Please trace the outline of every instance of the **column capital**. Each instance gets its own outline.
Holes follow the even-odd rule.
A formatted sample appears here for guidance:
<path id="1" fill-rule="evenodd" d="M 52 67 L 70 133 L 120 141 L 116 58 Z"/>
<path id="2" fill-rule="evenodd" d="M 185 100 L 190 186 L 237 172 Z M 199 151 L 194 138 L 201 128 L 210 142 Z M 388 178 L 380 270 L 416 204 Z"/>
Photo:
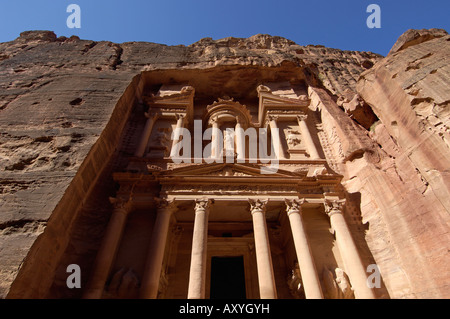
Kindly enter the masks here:
<path id="1" fill-rule="evenodd" d="M 326 214 L 330 217 L 335 214 L 343 214 L 343 210 L 346 200 L 344 199 L 329 199 L 325 198 L 324 205 Z"/>
<path id="2" fill-rule="evenodd" d="M 195 200 L 195 209 L 194 207 L 195 213 L 196 213 L 200 211 L 208 211 L 212 202 L 212 200 L 208 198 L 201 198 Z"/>
<path id="3" fill-rule="evenodd" d="M 130 213 L 133 207 L 133 201 L 131 197 L 128 199 L 119 198 L 113 197 L 109 197 L 109 200 L 110 202 L 113 206 L 114 211 L 119 211 L 126 214 L 127 215 Z"/>
<path id="4" fill-rule="evenodd" d="M 167 211 L 170 213 L 172 213 L 175 209 L 176 207 L 175 200 L 173 199 L 168 200 L 167 198 L 155 197 L 154 199 L 156 203 L 157 210 L 160 211 Z"/>
<path id="5" fill-rule="evenodd" d="M 297 116 L 297 120 L 300 121 L 306 121 L 308 117 L 308 115 L 306 114 L 298 114 Z"/>
<path id="6" fill-rule="evenodd" d="M 301 214 L 302 210 L 302 205 L 307 202 L 305 198 L 301 198 L 299 199 L 295 199 L 291 200 L 285 199 L 286 209 L 287 214 L 288 216 L 293 213 L 297 213 Z"/>
<path id="7" fill-rule="evenodd" d="M 264 123 L 264 126 L 270 126 L 270 124 L 277 126 L 277 120 L 279 119 L 279 115 L 274 114 L 270 113 L 267 113 L 263 123 Z"/>
<path id="8" fill-rule="evenodd" d="M 209 118 L 208 122 L 209 123 L 207 124 L 212 126 L 216 124 L 217 126 L 219 123 L 219 121 L 218 116 L 214 116 L 210 118 Z"/>
<path id="9" fill-rule="evenodd" d="M 184 119 L 186 116 L 186 114 L 184 113 L 175 113 L 175 116 L 176 120 Z"/>
<path id="10" fill-rule="evenodd" d="M 255 199 L 248 199 L 248 201 L 250 204 L 250 211 L 252 215 L 255 213 L 265 213 L 266 209 L 266 204 L 268 203 L 268 199 L 264 200 L 259 199 L 253 200 Z"/>
<path id="11" fill-rule="evenodd" d="M 241 115 L 237 115 L 236 117 L 235 115 L 236 123 L 237 124 L 241 125 L 245 124 L 245 122 L 242 116 Z"/>
<path id="12" fill-rule="evenodd" d="M 158 114 L 152 111 L 153 112 L 145 112 L 144 114 L 147 119 L 155 119 L 158 115 Z"/>

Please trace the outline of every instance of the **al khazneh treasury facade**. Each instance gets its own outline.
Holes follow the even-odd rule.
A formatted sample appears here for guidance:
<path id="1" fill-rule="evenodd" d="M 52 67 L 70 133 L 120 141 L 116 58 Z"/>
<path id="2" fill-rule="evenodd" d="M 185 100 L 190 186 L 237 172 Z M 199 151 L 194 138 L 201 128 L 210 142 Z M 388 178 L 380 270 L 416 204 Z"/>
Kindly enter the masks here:
<path id="1" fill-rule="evenodd" d="M 141 108 L 134 111 L 124 131 L 121 148 L 129 150 L 127 154 L 116 158 L 123 168 L 111 170 L 116 191 L 109 196 L 110 217 L 90 269 L 89 278 L 82 289 L 84 298 L 375 298 L 375 292 L 369 287 L 367 266 L 373 263 L 363 245 L 355 245 L 355 239 L 362 230 L 356 210 L 347 204 L 347 195 L 340 183 L 342 177 L 332 163 L 339 150 L 333 149 L 333 138 L 321 130 L 319 111 L 312 107 L 310 96 L 316 93 L 300 79 L 257 84 L 240 82 L 238 71 L 237 84 L 227 89 L 227 78 L 222 77 L 212 90 L 209 81 L 192 81 L 148 84 L 143 90 Z M 177 139 L 172 133 L 185 128 L 190 134 Z M 183 162 L 173 160 L 183 152 Z M 205 131 L 212 127 L 212 134 L 205 137 Z M 252 129 L 263 134 L 251 135 Z M 181 151 L 181 138 L 185 143 Z"/>
<path id="2" fill-rule="evenodd" d="M 25 31 L 15 40 L 0 45 L 0 298 L 104 298 L 155 298 L 164 299 L 209 298 L 347 299 L 354 298 L 448 298 L 450 290 L 449 260 L 450 164 L 449 67 L 450 37 L 445 30 L 409 30 L 400 37 L 386 57 L 368 52 L 346 51 L 318 46 L 301 46 L 287 39 L 260 34 L 247 38 L 204 39 L 185 47 L 142 42 L 116 43 L 60 37 L 50 31 Z"/>

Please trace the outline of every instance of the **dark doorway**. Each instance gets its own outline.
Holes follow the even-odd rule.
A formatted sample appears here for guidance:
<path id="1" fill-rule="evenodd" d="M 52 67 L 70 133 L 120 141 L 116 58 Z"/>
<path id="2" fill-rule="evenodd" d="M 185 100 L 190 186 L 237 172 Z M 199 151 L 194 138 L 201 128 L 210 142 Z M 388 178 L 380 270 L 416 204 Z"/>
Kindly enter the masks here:
<path id="1" fill-rule="evenodd" d="M 243 256 L 238 256 L 236 257 L 212 257 L 211 264 L 211 275 L 210 298 L 213 299 L 246 299 L 244 267 Z"/>

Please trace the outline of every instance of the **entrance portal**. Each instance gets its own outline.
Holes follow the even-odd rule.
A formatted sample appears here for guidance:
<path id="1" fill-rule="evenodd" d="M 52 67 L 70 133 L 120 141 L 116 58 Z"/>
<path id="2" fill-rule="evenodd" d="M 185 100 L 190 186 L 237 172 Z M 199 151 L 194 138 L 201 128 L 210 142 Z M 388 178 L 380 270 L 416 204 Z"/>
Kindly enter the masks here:
<path id="1" fill-rule="evenodd" d="M 246 293 L 244 269 L 244 263 L 243 256 L 227 257 L 212 257 L 211 262 L 211 275 L 210 298 L 213 299 L 246 299 Z"/>

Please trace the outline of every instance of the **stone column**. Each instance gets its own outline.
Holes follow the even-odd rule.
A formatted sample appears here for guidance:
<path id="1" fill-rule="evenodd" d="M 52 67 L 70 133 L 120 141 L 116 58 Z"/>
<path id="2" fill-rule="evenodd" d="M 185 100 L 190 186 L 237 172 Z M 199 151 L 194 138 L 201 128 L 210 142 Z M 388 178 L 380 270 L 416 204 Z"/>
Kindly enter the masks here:
<path id="1" fill-rule="evenodd" d="M 302 205 L 305 201 L 305 199 L 295 199 L 291 201 L 285 200 L 286 205 L 295 247 L 296 252 L 301 275 L 305 293 L 307 299 L 323 299 L 323 296 L 318 275 L 317 274 L 313 258 L 303 223 L 302 216 Z"/>
<path id="2" fill-rule="evenodd" d="M 246 157 L 245 150 L 245 145 L 244 134 L 242 124 L 242 119 L 238 116 L 236 116 L 235 134 L 236 138 L 236 150 L 237 158 L 238 162 L 244 162 Z"/>
<path id="3" fill-rule="evenodd" d="M 157 118 L 157 114 L 151 113 L 153 114 L 145 113 L 146 118 L 147 116 L 147 121 L 145 125 L 144 130 L 142 134 L 141 139 L 136 150 L 134 155 L 137 157 L 142 157 L 145 153 L 146 148 L 147 146 L 152 132 L 153 126 Z"/>
<path id="4" fill-rule="evenodd" d="M 83 296 L 86 299 L 100 299 L 102 296 L 105 284 L 107 280 L 113 264 L 121 239 L 126 223 L 127 217 L 132 209 L 132 204 L 131 200 L 126 201 L 118 198 L 110 198 L 111 203 L 114 205 L 114 209 L 98 252 L 93 266 L 93 270 L 91 276 L 88 286 Z"/>
<path id="5" fill-rule="evenodd" d="M 177 123 L 175 128 L 174 133 L 175 134 L 173 139 L 171 148 L 170 152 L 170 156 L 171 158 L 175 158 L 179 156 L 179 148 L 181 147 L 180 143 L 178 143 L 180 140 L 180 134 L 181 134 L 180 130 L 184 127 L 184 123 L 185 115 L 183 114 L 176 114 Z"/>
<path id="6" fill-rule="evenodd" d="M 311 134 L 306 123 L 307 115 L 303 114 L 305 115 L 298 115 L 297 118 L 302 138 L 305 142 L 307 149 L 307 150 L 311 157 L 311 159 L 319 159 L 320 157 L 312 138 Z"/>
<path id="7" fill-rule="evenodd" d="M 141 298 L 150 299 L 156 299 L 157 297 L 164 254 L 170 222 L 170 219 L 176 207 L 173 200 L 168 201 L 168 200 L 160 198 L 156 198 L 157 206 L 157 214 L 148 251 L 147 256 L 144 274 L 141 284 L 140 295 Z"/>
<path id="8" fill-rule="evenodd" d="M 219 122 L 217 117 L 215 117 L 210 119 L 209 124 L 212 125 L 211 149 L 211 158 L 216 159 L 216 161 L 220 158 L 221 154 L 221 148 L 219 144 L 219 143 L 223 143 L 223 134 L 218 134 L 220 133 Z M 222 136 L 222 141 L 221 139 Z"/>
<path id="9" fill-rule="evenodd" d="M 203 199 L 199 199 L 195 201 L 195 215 L 193 235 L 190 269 L 188 295 L 188 299 L 205 299 L 206 270 L 207 256 L 207 244 L 208 222 L 209 209 L 211 201 L 207 198 Z"/>
<path id="10" fill-rule="evenodd" d="M 270 116 L 270 114 L 268 118 L 271 132 L 271 136 L 274 149 L 275 155 L 277 159 L 283 159 L 285 158 L 284 153 L 284 151 L 281 144 L 280 135 L 276 120 L 277 120 L 277 116 Z"/>
<path id="11" fill-rule="evenodd" d="M 330 219 L 331 226 L 335 233 L 336 243 L 343 260 L 344 266 L 357 299 L 374 299 L 375 296 L 371 288 L 367 285 L 367 274 L 354 242 L 343 215 L 343 207 L 346 200 L 335 200 L 325 199 L 325 211 Z"/>
<path id="12" fill-rule="evenodd" d="M 267 201 L 249 199 L 250 209 L 252 215 L 253 223 L 256 256 L 258 277 L 260 296 L 261 299 L 276 299 L 277 295 L 271 256 L 269 239 L 268 236 L 265 216 L 265 212 Z"/>

